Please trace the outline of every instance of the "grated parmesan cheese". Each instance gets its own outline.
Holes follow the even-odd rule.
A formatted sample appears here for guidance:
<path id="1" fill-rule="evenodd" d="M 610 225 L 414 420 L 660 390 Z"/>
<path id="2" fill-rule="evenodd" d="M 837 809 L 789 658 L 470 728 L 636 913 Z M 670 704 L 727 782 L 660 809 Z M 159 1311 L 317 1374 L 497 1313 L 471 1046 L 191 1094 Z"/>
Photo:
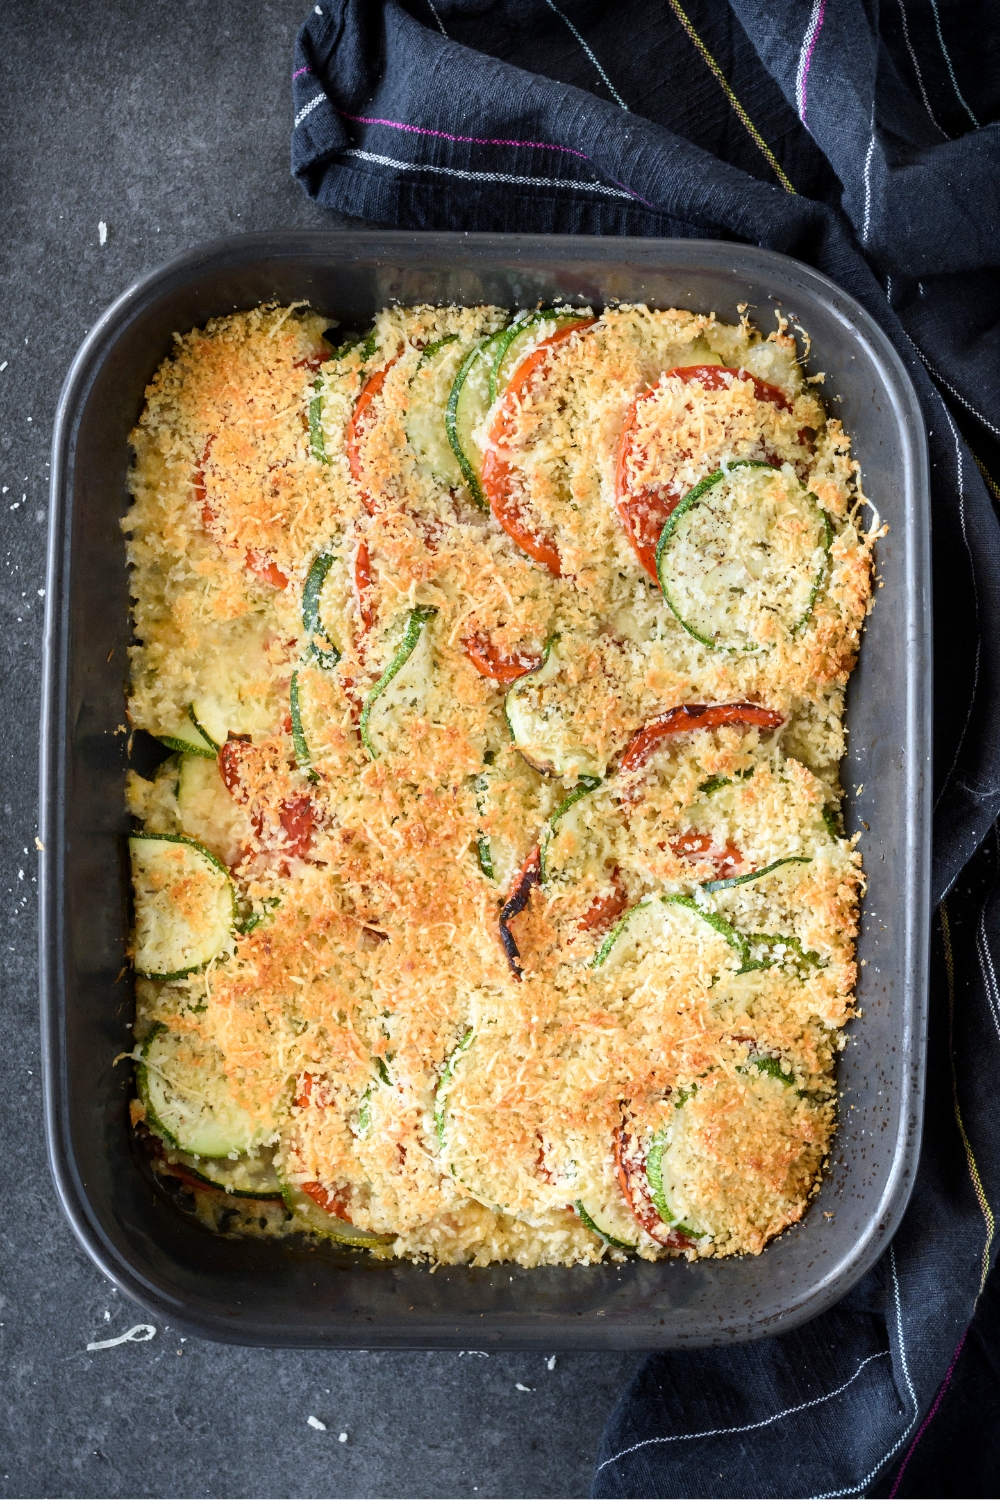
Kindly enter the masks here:
<path id="1" fill-rule="evenodd" d="M 131 650 L 130 726 L 191 742 L 189 706 L 221 754 L 173 754 L 149 781 L 129 772 L 128 806 L 147 832 L 193 837 L 231 870 L 242 920 L 230 951 L 183 980 L 137 982 L 137 1040 L 165 1025 L 206 1098 L 224 1090 L 285 1182 L 304 1189 L 337 1220 L 379 1237 L 372 1251 L 442 1263 L 586 1264 L 606 1258 L 752 1254 L 803 1213 L 817 1189 L 835 1123 L 834 1063 L 853 1004 L 860 857 L 836 832 L 845 689 L 871 596 L 871 545 L 848 439 L 803 379 L 792 339 L 677 311 L 622 305 L 564 339 L 506 412 L 505 454 L 520 511 L 559 550 L 560 577 L 532 560 L 450 471 L 410 446 L 406 414 L 419 378 L 421 442 L 429 452 L 425 348 L 449 337 L 460 352 L 505 326 L 497 307 L 390 307 L 377 316 L 373 339 L 330 357 L 325 320 L 302 306 L 237 313 L 182 336 L 152 381 L 136 432 L 127 531 L 137 643 Z M 778 627 L 759 652 L 714 651 L 685 630 L 638 559 L 616 506 L 619 442 L 634 402 L 635 426 L 622 471 L 632 494 L 684 492 L 733 459 L 766 461 L 809 492 L 832 528 L 820 586 L 803 629 Z M 532 734 L 559 753 L 528 762 L 511 742 L 502 687 L 476 669 L 465 643 L 486 640 L 498 658 L 535 663 L 558 635 L 549 666 L 528 688 Z M 634 770 L 618 763 L 639 730 L 677 705 L 763 704 L 782 720 L 775 731 L 737 722 L 669 736 Z M 544 876 L 508 924 L 523 970 L 513 974 L 500 939 L 499 912 L 526 858 L 544 840 Z M 397 653 L 410 610 L 432 608 L 416 647 L 370 710 L 371 757 L 357 732 L 362 705 Z M 303 591 L 318 556 L 329 557 L 317 602 L 323 656 L 303 626 Z M 278 1234 L 303 1224 L 252 1204 L 244 1226 Z M 385 372 L 363 423 L 351 421 L 367 380 Z M 695 367 L 736 369 L 728 383 L 668 374 Z M 560 806 L 583 773 L 602 780 L 563 813 Z M 717 880 L 781 862 L 771 874 L 711 891 Z M 504 401 L 502 390 L 475 434 L 487 445 Z"/>

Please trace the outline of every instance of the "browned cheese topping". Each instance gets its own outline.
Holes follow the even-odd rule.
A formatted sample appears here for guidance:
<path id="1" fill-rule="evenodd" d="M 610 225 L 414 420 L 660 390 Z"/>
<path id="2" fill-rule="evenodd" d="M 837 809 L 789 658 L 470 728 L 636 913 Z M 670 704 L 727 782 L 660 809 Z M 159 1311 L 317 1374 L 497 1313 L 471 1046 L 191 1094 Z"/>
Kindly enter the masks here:
<path id="1" fill-rule="evenodd" d="M 268 1224 L 378 1234 L 374 1252 L 450 1262 L 590 1263 L 605 1257 L 752 1254 L 803 1213 L 819 1185 L 834 1126 L 834 1064 L 853 1005 L 860 858 L 840 831 L 844 696 L 870 598 L 872 541 L 847 437 L 802 374 L 791 338 L 680 311 L 627 306 L 527 326 L 490 402 L 483 372 L 511 315 L 497 307 L 389 307 L 370 337 L 338 350 L 329 323 L 303 306 L 238 312 L 182 337 L 152 380 L 137 430 L 128 532 L 137 643 L 131 654 L 130 722 L 173 747 L 152 781 L 129 774 L 128 801 L 144 832 L 194 839 L 231 873 L 233 931 L 209 960 L 138 982 L 138 1039 L 171 1034 L 169 1086 L 184 1119 L 240 1120 L 253 1162 L 272 1165 L 293 1209 L 304 1195 L 316 1213 Z M 458 409 L 459 458 L 447 435 L 446 406 L 464 360 L 485 340 L 480 401 Z M 193 1160 L 200 1140 L 157 1121 L 151 1094 L 133 1111 Z M 176 937 L 161 880 L 153 922 L 168 954 Z"/>

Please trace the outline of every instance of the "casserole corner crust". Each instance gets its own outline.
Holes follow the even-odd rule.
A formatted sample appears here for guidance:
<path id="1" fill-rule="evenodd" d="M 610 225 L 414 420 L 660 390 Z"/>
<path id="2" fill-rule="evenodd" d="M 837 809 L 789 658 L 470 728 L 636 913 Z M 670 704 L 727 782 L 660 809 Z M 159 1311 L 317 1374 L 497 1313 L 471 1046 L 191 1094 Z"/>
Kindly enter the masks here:
<path id="1" fill-rule="evenodd" d="M 306 307 L 264 307 L 219 319 L 180 338 L 145 393 L 126 521 L 137 643 L 131 651 L 130 723 L 162 741 L 165 757 L 150 780 L 129 772 L 137 984 L 135 1123 L 154 1161 L 220 1230 L 317 1234 L 385 1256 L 534 1265 L 755 1253 L 802 1214 L 819 1188 L 835 1122 L 834 1064 L 853 1005 L 860 860 L 840 821 L 844 693 L 870 600 L 872 545 L 847 437 L 802 376 L 791 337 L 674 310 L 467 307 L 388 307 L 368 335 L 346 336 Z"/>

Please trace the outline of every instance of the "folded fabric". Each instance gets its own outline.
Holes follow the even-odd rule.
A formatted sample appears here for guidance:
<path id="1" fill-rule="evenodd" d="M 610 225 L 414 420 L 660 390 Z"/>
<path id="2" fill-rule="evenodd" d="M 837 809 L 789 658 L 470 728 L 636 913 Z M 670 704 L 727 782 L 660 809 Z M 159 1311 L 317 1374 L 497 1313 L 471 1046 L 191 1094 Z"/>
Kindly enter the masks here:
<path id="1" fill-rule="evenodd" d="M 609 1424 L 595 1474 L 596 1495 L 772 1495 L 885 1493 L 917 1472 L 910 1454 L 930 1418 L 992 1261 L 993 1203 L 1000 1192 L 1000 1129 L 991 1110 L 991 1080 L 1000 1043 L 1000 994 L 993 956 L 1000 913 L 994 893 L 1000 787 L 1000 533 L 991 498 L 1000 498 L 1000 367 L 1000 72 L 981 63 L 1000 42 L 1000 12 L 928 0 L 896 0 L 884 9 L 861 0 L 618 0 L 320 0 L 300 31 L 294 60 L 292 170 L 310 196 L 343 213 L 405 227 L 726 238 L 766 246 L 808 261 L 843 286 L 882 324 L 909 370 L 923 407 L 931 450 L 935 637 L 934 899 L 953 891 L 936 924 L 929 1098 L 920 1171 L 909 1211 L 888 1255 L 834 1310 L 793 1334 L 742 1348 L 653 1356 Z"/>

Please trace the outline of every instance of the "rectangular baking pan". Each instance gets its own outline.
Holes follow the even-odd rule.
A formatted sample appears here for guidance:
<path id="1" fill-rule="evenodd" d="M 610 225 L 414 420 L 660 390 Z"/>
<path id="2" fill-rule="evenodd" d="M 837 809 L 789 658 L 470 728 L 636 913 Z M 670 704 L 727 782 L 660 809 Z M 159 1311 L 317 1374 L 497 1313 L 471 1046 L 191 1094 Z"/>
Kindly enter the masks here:
<path id="1" fill-rule="evenodd" d="M 132 286 L 94 325 L 69 372 L 58 407 L 53 444 L 41 750 L 41 996 L 48 1150 L 57 1195 L 82 1245 L 108 1277 L 155 1316 L 203 1337 L 247 1345 L 358 1347 L 652 1348 L 733 1343 L 784 1331 L 829 1307 L 873 1264 L 901 1220 L 917 1165 L 923 1105 L 929 896 L 931 666 L 928 465 L 922 419 L 911 381 L 886 337 L 857 303 L 817 272 L 779 254 L 724 242 L 349 231 L 245 235 L 188 252 Z M 559 297 L 601 305 L 614 299 L 688 308 L 735 322 L 742 303 L 765 331 L 779 309 L 806 327 L 831 413 L 843 417 L 870 494 L 890 528 L 878 551 L 879 590 L 849 694 L 850 753 L 843 769 L 848 827 L 859 831 L 868 879 L 861 942 L 860 1018 L 840 1061 L 841 1116 L 828 1179 L 806 1218 L 754 1258 L 570 1268 L 439 1268 L 372 1260 L 355 1251 L 211 1235 L 185 1217 L 158 1191 L 134 1153 L 127 1116 L 131 1068 L 114 1058 L 130 1049 L 133 1002 L 125 958 L 127 921 L 125 676 L 130 635 L 129 596 L 120 519 L 127 508 L 128 434 L 141 409 L 146 385 L 178 333 L 239 307 L 304 299 L 345 326 L 362 324 L 390 301 L 530 305 Z"/>

